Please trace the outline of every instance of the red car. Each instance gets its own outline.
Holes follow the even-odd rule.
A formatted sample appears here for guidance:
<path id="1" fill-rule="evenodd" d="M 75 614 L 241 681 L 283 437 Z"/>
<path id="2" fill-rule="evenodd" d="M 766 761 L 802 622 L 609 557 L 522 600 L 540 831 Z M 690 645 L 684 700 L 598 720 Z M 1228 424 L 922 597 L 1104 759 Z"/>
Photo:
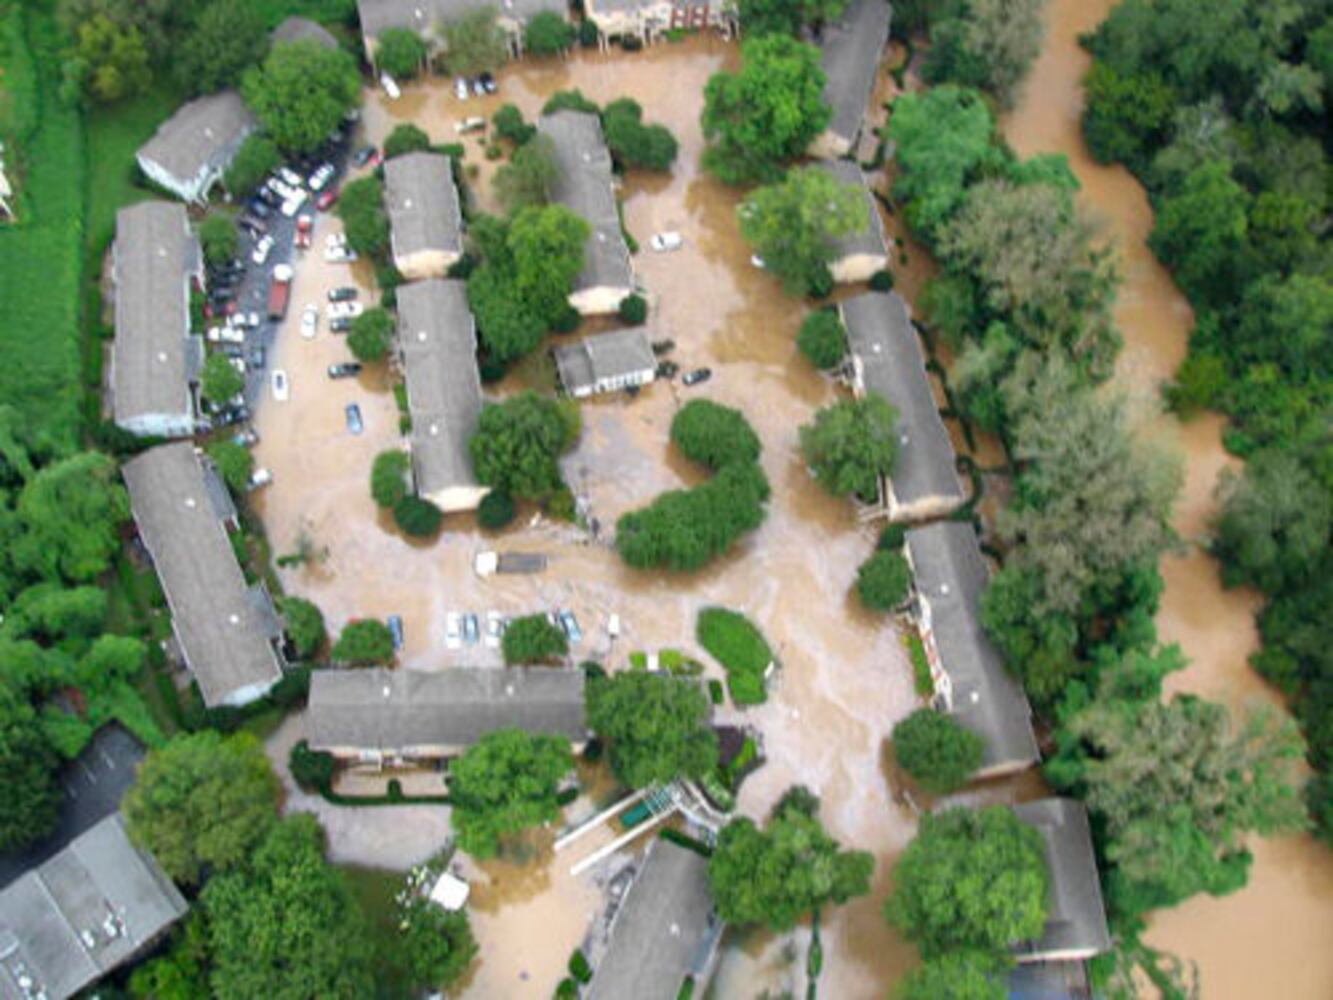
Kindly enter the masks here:
<path id="1" fill-rule="evenodd" d="M 297 220 L 295 236 L 295 244 L 297 248 L 306 249 L 310 247 L 312 242 L 313 220 L 311 216 L 300 216 Z"/>
<path id="2" fill-rule="evenodd" d="M 339 195 L 339 190 L 336 188 L 332 188 L 320 194 L 316 202 L 316 206 L 319 211 L 328 211 L 336 201 Z"/>

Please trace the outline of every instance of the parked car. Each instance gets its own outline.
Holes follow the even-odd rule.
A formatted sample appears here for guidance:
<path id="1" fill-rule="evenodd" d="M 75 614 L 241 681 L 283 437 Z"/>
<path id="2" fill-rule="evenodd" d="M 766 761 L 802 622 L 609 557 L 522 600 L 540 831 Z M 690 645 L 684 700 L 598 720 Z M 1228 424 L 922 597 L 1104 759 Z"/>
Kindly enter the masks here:
<path id="1" fill-rule="evenodd" d="M 324 256 L 327 262 L 333 263 L 340 262 L 353 262 L 358 259 L 358 255 L 348 247 L 345 233 L 328 234 Z"/>
<path id="2" fill-rule="evenodd" d="M 664 360 L 659 363 L 656 371 L 657 377 L 661 378 L 670 379 L 674 378 L 679 371 L 679 364 L 669 360 Z"/>
<path id="3" fill-rule="evenodd" d="M 261 220 L 250 214 L 246 214 L 239 217 L 238 224 L 245 229 L 253 236 L 257 238 L 261 236 L 267 232 L 267 225 Z"/>
<path id="4" fill-rule="evenodd" d="M 336 202 L 340 192 L 338 188 L 331 188 L 321 192 L 316 202 L 316 208 L 320 211 L 327 212 Z"/>
<path id="5" fill-rule="evenodd" d="M 270 210 L 277 207 L 282 202 L 282 196 L 266 184 L 258 189 L 254 197 L 256 201 L 265 205 Z"/>
<path id="6" fill-rule="evenodd" d="M 228 351 L 228 358 L 231 364 L 236 371 L 243 376 L 246 374 L 247 369 L 242 350 L 238 348 L 234 348 L 236 354 L 232 355 Z"/>
<path id="7" fill-rule="evenodd" d="M 330 365 L 327 370 L 328 376 L 332 379 L 342 379 L 356 376 L 362 371 L 362 365 L 358 362 L 343 362 Z"/>
<path id="8" fill-rule="evenodd" d="M 472 613 L 468 613 L 463 616 L 463 632 L 464 640 L 467 645 L 474 645 L 478 641 L 479 631 L 477 616 Z"/>
<path id="9" fill-rule="evenodd" d="M 273 478 L 271 471 L 266 468 L 255 468 L 250 478 L 247 485 L 248 490 L 254 490 L 268 485 L 272 482 Z"/>
<path id="10" fill-rule="evenodd" d="M 257 345 L 252 347 L 249 353 L 249 363 L 252 368 L 257 369 L 263 369 L 266 365 L 266 349 L 261 345 Z"/>
<path id="11" fill-rule="evenodd" d="M 497 92 L 498 86 L 493 76 L 490 72 L 482 72 L 478 78 L 487 94 L 493 94 Z"/>
<path id="12" fill-rule="evenodd" d="M 666 231 L 652 235 L 650 239 L 650 247 L 657 252 L 667 252 L 679 249 L 683 244 L 683 239 L 679 232 L 672 231 Z"/>
<path id="13" fill-rule="evenodd" d="M 353 154 L 352 159 L 353 164 L 358 167 L 365 166 L 375 154 L 377 151 L 375 146 L 369 145 L 359 149 Z"/>
<path id="14" fill-rule="evenodd" d="M 267 261 L 270 253 L 274 245 L 274 240 L 272 236 L 264 235 L 256 245 L 252 253 L 252 261 L 257 265 L 264 265 Z"/>
<path id="15" fill-rule="evenodd" d="M 243 358 L 244 354 L 244 350 L 243 346 L 235 344 L 223 344 L 218 350 L 229 359 Z"/>
<path id="16" fill-rule="evenodd" d="M 364 429 L 361 413 L 358 404 L 354 403 L 350 403 L 345 406 L 345 417 L 348 430 L 354 435 L 360 435 Z"/>
<path id="17" fill-rule="evenodd" d="M 248 210 L 261 219 L 266 219 L 270 216 L 272 209 L 270 205 L 263 199 L 256 197 L 251 200 L 247 206 Z"/>
<path id="18" fill-rule="evenodd" d="M 330 302 L 339 302 L 351 300 L 358 298 L 359 294 L 359 290 L 355 287 L 351 286 L 341 286 L 329 290 L 327 297 Z"/>
<path id="19" fill-rule="evenodd" d="M 313 304 L 307 304 L 302 312 L 300 331 L 303 339 L 313 339 L 316 335 L 318 326 L 319 312 L 318 307 Z"/>
<path id="20" fill-rule="evenodd" d="M 692 386 L 708 380 L 712 374 L 711 369 L 704 367 L 691 371 L 682 377 L 682 383 L 687 386 Z"/>
<path id="21" fill-rule="evenodd" d="M 328 328 L 331 333 L 345 333 L 349 331 L 351 326 L 352 320 L 348 317 L 337 317 L 329 321 Z"/>
<path id="22" fill-rule="evenodd" d="M 478 78 L 474 78 L 470 83 L 472 94 L 479 97 L 484 96 L 487 92 L 484 83 Z"/>
<path id="23" fill-rule="evenodd" d="M 362 314 L 364 307 L 358 300 L 331 302 L 327 308 L 327 312 L 330 319 L 343 318 L 353 318 Z"/>
<path id="24" fill-rule="evenodd" d="M 231 325 L 222 325 L 209 328 L 205 338 L 212 343 L 243 344 L 245 337 L 243 330 Z"/>
<path id="25" fill-rule="evenodd" d="M 470 94 L 470 90 L 467 79 L 463 75 L 456 78 L 454 85 L 456 97 L 460 100 L 467 100 Z"/>
<path id="26" fill-rule="evenodd" d="M 285 218 L 293 218 L 304 204 L 307 197 L 304 192 L 297 192 L 291 197 L 284 201 L 280 211 Z"/>
<path id="27" fill-rule="evenodd" d="M 321 192 L 332 180 L 336 173 L 336 167 L 331 162 L 323 162 L 310 176 L 308 183 L 310 190 L 314 192 Z"/>
<path id="28" fill-rule="evenodd" d="M 294 239 L 295 246 L 300 249 L 307 249 L 312 245 L 314 217 L 307 215 L 302 215 L 297 220 Z"/>
<path id="29" fill-rule="evenodd" d="M 391 634 L 394 649 L 398 650 L 402 648 L 404 644 L 404 636 L 403 623 L 401 617 L 397 614 L 388 616 L 387 621 L 387 625 Z"/>
<path id="30" fill-rule="evenodd" d="M 303 179 L 297 172 L 286 166 L 279 167 L 278 173 L 286 184 L 292 188 L 300 188 L 303 183 Z"/>
<path id="31" fill-rule="evenodd" d="M 261 320 L 258 311 L 239 311 L 228 318 L 228 323 L 235 327 L 247 329 L 255 329 L 259 327 Z"/>
<path id="32" fill-rule="evenodd" d="M 493 610 L 486 613 L 486 631 L 484 643 L 488 648 L 499 648 L 503 631 L 501 615 Z"/>
<path id="33" fill-rule="evenodd" d="M 462 644 L 462 621 L 460 615 L 456 612 L 451 611 L 446 613 L 445 626 L 445 644 L 447 649 L 459 649 Z"/>
<path id="34" fill-rule="evenodd" d="M 651 342 L 651 349 L 655 355 L 660 355 L 668 352 L 672 350 L 677 346 L 673 339 L 667 338 Z"/>
<path id="35" fill-rule="evenodd" d="M 393 78 L 386 72 L 381 72 L 379 81 L 386 94 L 390 100 L 396 100 L 401 97 L 401 89 Z"/>
<path id="36" fill-rule="evenodd" d="M 582 641 L 582 631 L 572 610 L 565 609 L 558 612 L 558 619 L 571 645 L 576 645 Z"/>
<path id="37" fill-rule="evenodd" d="M 231 439 L 233 443 L 243 447 L 251 447 L 259 442 L 259 434 L 252 428 L 245 428 L 235 434 Z"/>
<path id="38" fill-rule="evenodd" d="M 455 123 L 455 130 L 459 135 L 484 130 L 486 125 L 486 119 L 478 116 L 472 116 Z"/>
<path id="39" fill-rule="evenodd" d="M 289 384 L 286 372 L 281 369 L 274 369 L 271 374 L 271 385 L 273 398 L 278 401 L 286 401 L 289 397 Z"/>

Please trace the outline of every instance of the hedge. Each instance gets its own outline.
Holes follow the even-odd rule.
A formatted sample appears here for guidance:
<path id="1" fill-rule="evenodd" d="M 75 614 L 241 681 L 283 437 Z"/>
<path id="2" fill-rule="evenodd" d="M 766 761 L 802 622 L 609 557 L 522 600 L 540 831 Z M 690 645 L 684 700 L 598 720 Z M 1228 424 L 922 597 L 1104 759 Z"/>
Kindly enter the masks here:
<path id="1" fill-rule="evenodd" d="M 771 648 L 757 628 L 739 613 L 724 608 L 706 608 L 700 612 L 697 623 L 696 636 L 699 642 L 727 671 L 729 688 L 733 702 L 739 706 L 763 703 L 766 699 L 764 676 L 765 671 L 774 658 Z"/>

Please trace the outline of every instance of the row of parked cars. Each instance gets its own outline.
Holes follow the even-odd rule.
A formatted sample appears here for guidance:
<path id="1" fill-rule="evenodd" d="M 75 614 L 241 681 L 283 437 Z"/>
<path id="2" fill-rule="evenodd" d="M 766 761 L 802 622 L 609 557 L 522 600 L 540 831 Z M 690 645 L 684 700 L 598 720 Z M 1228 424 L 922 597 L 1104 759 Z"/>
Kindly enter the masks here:
<path id="1" fill-rule="evenodd" d="M 484 634 L 478 614 L 468 612 L 447 612 L 445 627 L 445 648 L 454 649 L 476 645 L 480 640 L 487 648 L 496 648 L 500 646 L 503 635 L 512 619 L 493 610 L 486 612 Z M 563 630 L 571 646 L 576 645 L 582 641 L 583 634 L 573 610 L 560 609 L 546 612 L 547 621 Z"/>

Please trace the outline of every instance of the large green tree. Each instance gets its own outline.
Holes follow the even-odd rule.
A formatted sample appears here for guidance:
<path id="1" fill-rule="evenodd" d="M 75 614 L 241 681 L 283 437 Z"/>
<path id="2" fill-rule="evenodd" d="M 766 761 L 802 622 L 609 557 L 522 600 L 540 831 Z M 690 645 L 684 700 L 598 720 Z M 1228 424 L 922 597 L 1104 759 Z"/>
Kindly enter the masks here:
<path id="1" fill-rule="evenodd" d="M 215 351 L 209 354 L 200 373 L 200 393 L 206 401 L 219 405 L 226 403 L 244 389 L 244 378 L 231 363 L 230 359 L 223 354 Z"/>
<path id="2" fill-rule="evenodd" d="M 379 453 L 373 461 L 370 482 L 371 495 L 378 506 L 390 509 L 407 494 L 409 485 L 408 478 L 411 466 L 410 455 L 397 447 Z"/>
<path id="3" fill-rule="evenodd" d="M 360 81 L 354 60 L 343 49 L 327 49 L 315 40 L 275 44 L 260 67 L 246 71 L 242 81 L 242 94 L 269 136 L 286 152 L 298 154 L 313 151 L 325 142 L 329 134 L 341 121 L 345 113 L 357 104 L 360 94 Z"/>
<path id="4" fill-rule="evenodd" d="M 524 31 L 524 39 L 527 50 L 534 55 L 541 56 L 555 55 L 569 48 L 574 42 L 576 35 L 575 27 L 562 15 L 553 11 L 541 11 L 531 18 Z"/>
<path id="5" fill-rule="evenodd" d="M 378 256 L 386 251 L 389 245 L 389 230 L 388 217 L 384 207 L 383 183 L 376 177 L 368 176 L 347 183 L 339 196 L 335 211 L 343 223 L 349 246 L 358 253 L 370 256 Z"/>
<path id="6" fill-rule="evenodd" d="M 802 789 L 783 797 L 763 830 L 748 818 L 734 819 L 723 828 L 708 866 L 709 881 L 717 910 L 726 921 L 741 924 L 762 924 L 778 932 L 790 930 L 798 920 L 827 903 L 841 904 L 868 891 L 875 860 L 869 852 L 844 850 L 823 828 L 818 817 L 818 800 Z"/>
<path id="7" fill-rule="evenodd" d="M 233 868 L 245 861 L 274 822 L 280 785 L 258 740 L 247 732 L 225 737 L 212 730 L 177 737 L 161 749 L 151 751 L 140 766 L 135 785 L 127 792 L 122 806 L 132 840 L 152 852 L 167 873 L 182 883 L 197 884 L 207 875 Z"/>
<path id="8" fill-rule="evenodd" d="M 153 78 L 148 47 L 140 30 L 132 24 L 125 24 L 100 13 L 77 25 L 73 53 L 63 67 L 67 85 L 83 95 L 85 99 L 99 103 L 112 103 L 140 93 L 148 88 Z"/>
<path id="9" fill-rule="evenodd" d="M 451 818 L 461 849 L 478 858 L 492 858 L 499 850 L 503 839 L 558 818 L 560 808 L 557 798 L 559 782 L 573 769 L 573 757 L 568 741 L 562 737 L 529 733 L 519 729 L 502 729 L 485 735 L 449 766 L 449 794 L 452 807 Z"/>
<path id="10" fill-rule="evenodd" d="M 559 178 L 559 169 L 555 159 L 554 143 L 548 135 L 537 135 L 515 149 L 509 162 L 498 169 L 493 182 L 496 197 L 506 212 L 512 215 L 529 206 L 541 206 L 548 203 L 552 186 Z"/>
<path id="11" fill-rule="evenodd" d="M 563 484 L 557 458 L 576 443 L 578 435 L 577 419 L 556 401 L 528 391 L 498 403 L 484 406 L 469 448 L 475 474 L 482 483 L 518 498 L 541 499 L 558 490 Z"/>
<path id="12" fill-rule="evenodd" d="M 702 128 L 710 144 L 704 155 L 704 165 L 726 183 L 735 184 L 775 179 L 783 163 L 800 156 L 831 120 L 831 111 L 822 96 L 825 82 L 818 49 L 781 33 L 747 40 L 742 45 L 743 68 L 737 73 L 716 73 L 706 84 Z"/>
<path id="13" fill-rule="evenodd" d="M 384 30 L 377 36 L 374 57 L 375 64 L 381 70 L 398 79 L 408 79 L 416 76 L 425 64 L 428 53 L 426 42 L 413 29 L 402 27 L 392 27 Z"/>
<path id="14" fill-rule="evenodd" d="M 1002 960 L 983 952 L 963 950 L 945 953 L 926 962 L 909 973 L 901 982 L 895 996 L 899 1000 L 1006 1000 L 1010 995 L 1006 985 L 1007 973 Z"/>
<path id="15" fill-rule="evenodd" d="M 300 657 L 309 657 L 316 653 L 323 646 L 327 636 L 323 615 L 317 605 L 306 599 L 291 595 L 281 598 L 280 607 L 285 625 L 285 632 Z"/>
<path id="16" fill-rule="evenodd" d="M 800 428 L 800 442 L 803 455 L 815 478 L 830 493 L 840 496 L 851 494 L 866 502 L 873 502 L 878 494 L 879 477 L 891 473 L 897 454 L 897 412 L 880 394 L 871 392 L 859 399 L 838 401 L 818 411 L 813 422 Z"/>
<path id="17" fill-rule="evenodd" d="M 43 732 L 36 713 L 23 692 L 19 690 L 5 677 L 0 677 L 0 765 L 6 778 L 0 785 L 0 854 L 15 853 L 43 838 L 55 827 L 62 795 L 56 775 L 57 756 Z"/>
<path id="18" fill-rule="evenodd" d="M 229 488 L 238 493 L 245 491 L 255 468 L 254 455 L 249 449 L 234 441 L 222 440 L 209 445 L 207 449 L 208 456 Z"/>
<path id="19" fill-rule="evenodd" d="M 1230 299 L 1249 271 L 1246 240 L 1251 196 L 1231 175 L 1230 166 L 1225 162 L 1211 162 L 1197 168 L 1185 177 L 1179 192 L 1162 200 L 1155 217 L 1155 225 L 1149 241 L 1153 250 L 1171 269 L 1176 280 L 1191 298 L 1201 302 L 1220 304 Z"/>
<path id="20" fill-rule="evenodd" d="M 432 901 L 416 896 L 404 907 L 401 932 L 401 957 L 412 986 L 421 992 L 447 989 L 462 977 L 478 954 L 478 947 L 470 926 L 466 910 L 447 911 Z"/>
<path id="21" fill-rule="evenodd" d="M 246 198 L 281 162 L 280 154 L 271 139 L 262 134 L 256 133 L 246 138 L 228 166 L 223 177 L 225 188 L 237 201 Z"/>
<path id="22" fill-rule="evenodd" d="M 610 744 L 610 760 L 618 779 L 635 788 L 672 781 L 679 777 L 700 778 L 716 767 L 718 750 L 716 737 L 709 726 L 709 702 L 696 682 L 667 674 L 633 670 L 619 672 L 607 678 L 590 681 L 587 690 L 588 726 Z"/>
<path id="23" fill-rule="evenodd" d="M 385 160 L 413 152 L 428 151 L 431 145 L 429 135 L 419 127 L 409 122 L 404 122 L 394 127 L 385 140 L 382 147 Z"/>
<path id="24" fill-rule="evenodd" d="M 530 664 L 550 661 L 568 654 L 568 639 L 563 630 L 551 622 L 542 613 L 517 618 L 510 622 L 504 633 L 502 647 L 506 664 Z"/>
<path id="25" fill-rule="evenodd" d="M 935 794 L 948 794 L 964 786 L 982 762 L 984 747 L 982 739 L 974 733 L 964 728 L 951 716 L 924 706 L 896 723 L 892 732 L 895 757 L 904 770 L 925 789 Z"/>
<path id="26" fill-rule="evenodd" d="M 551 324 L 569 312 L 568 298 L 575 278 L 584 267 L 584 245 L 591 232 L 589 224 L 562 204 L 522 208 L 514 218 L 509 230 L 508 245 L 513 258 L 515 287 L 527 306 Z"/>
<path id="27" fill-rule="evenodd" d="M 737 462 L 754 462 L 758 460 L 762 443 L 741 411 L 704 399 L 694 399 L 683 406 L 671 420 L 671 441 L 689 458 L 715 471 Z"/>
<path id="28" fill-rule="evenodd" d="M 394 650 L 392 634 L 387 625 L 377 619 L 361 619 L 351 621 L 344 627 L 331 651 L 332 660 L 348 664 L 383 664 L 393 660 Z"/>
<path id="29" fill-rule="evenodd" d="M 451 71 L 469 77 L 498 69 L 508 58 L 508 45 L 503 29 L 497 24 L 497 7 L 481 7 L 464 14 L 444 27 L 448 64 Z"/>
<path id="30" fill-rule="evenodd" d="M 387 310 L 381 307 L 372 307 L 353 319 L 347 339 L 348 348 L 357 359 L 364 362 L 373 362 L 381 360 L 388 354 L 395 331 L 395 320 Z"/>
<path id="31" fill-rule="evenodd" d="M 931 83 L 950 82 L 982 88 L 991 92 L 1003 106 L 1012 106 L 1023 78 L 1041 50 L 1043 31 L 1042 16 L 1046 0 L 947 0 L 934 15 L 931 30 L 931 45 L 923 67 L 923 75 Z"/>
<path id="32" fill-rule="evenodd" d="M 239 240 L 236 224 L 228 214 L 214 213 L 206 217 L 196 228 L 206 263 L 214 267 L 228 263 L 236 256 Z"/>
<path id="33" fill-rule="evenodd" d="M 46 579 L 78 583 L 91 581 L 108 568 L 121 543 L 120 530 L 129 515 L 128 495 L 120 482 L 116 465 L 108 456 L 95 452 L 84 452 L 45 466 L 21 489 L 16 507 L 18 523 L 23 532 L 10 543 L 9 558 L 15 566 Z"/>
<path id="34" fill-rule="evenodd" d="M 626 168 L 640 168 L 658 171 L 668 171 L 677 156 L 678 146 L 675 138 L 665 126 L 659 124 L 645 125 L 642 121 L 642 107 L 631 98 L 620 98 L 608 104 L 602 112 L 602 123 L 608 147 L 617 163 Z"/>
<path id="35" fill-rule="evenodd" d="M 849 0 L 740 0 L 738 7 L 741 25 L 748 37 L 756 37 L 767 34 L 784 33 L 798 38 L 804 28 L 818 26 L 837 19 L 848 6 Z"/>
<path id="36" fill-rule="evenodd" d="M 179 86 L 189 94 L 211 93 L 238 84 L 244 71 L 256 62 L 266 45 L 264 21 L 255 6 L 245 0 L 212 0 L 201 12 L 176 52 L 173 61 L 173 74 Z"/>
<path id="37" fill-rule="evenodd" d="M 974 949 L 998 956 L 1014 943 L 1039 937 L 1046 923 L 1049 878 L 1038 832 L 1019 821 L 1007 807 L 994 806 L 976 810 L 961 807 L 922 816 L 918 833 L 899 860 L 894 875 L 895 888 L 885 905 L 885 917 L 930 959 L 957 949 Z"/>

